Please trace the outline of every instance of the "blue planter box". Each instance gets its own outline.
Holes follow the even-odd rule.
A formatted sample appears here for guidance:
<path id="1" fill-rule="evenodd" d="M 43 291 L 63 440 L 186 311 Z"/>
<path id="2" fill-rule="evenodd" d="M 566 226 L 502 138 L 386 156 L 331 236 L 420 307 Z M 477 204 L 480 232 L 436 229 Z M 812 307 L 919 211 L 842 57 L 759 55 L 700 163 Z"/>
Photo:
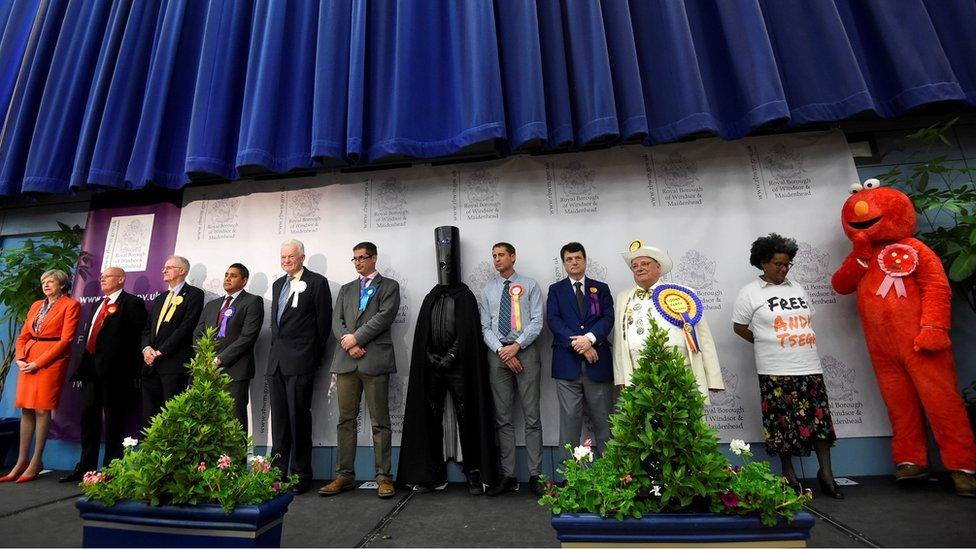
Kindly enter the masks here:
<path id="1" fill-rule="evenodd" d="M 805 512 L 799 512 L 790 523 L 783 520 L 771 527 L 763 525 L 758 517 L 703 513 L 671 514 L 649 514 L 640 519 L 628 518 L 620 520 L 611 517 L 605 519 L 595 514 L 563 514 L 553 516 L 551 523 L 564 547 L 578 545 L 632 544 L 637 543 L 674 545 L 685 543 L 712 546 L 741 544 L 754 546 L 767 541 L 781 547 L 804 547 L 814 524 L 812 516 Z"/>
<path id="2" fill-rule="evenodd" d="M 164 505 L 155 507 L 141 501 L 123 500 L 110 507 L 83 497 L 75 503 L 84 522 L 83 547 L 280 547 L 283 518 L 294 496 L 288 491 L 280 496 L 263 504 L 239 506 L 230 514 L 217 505 L 209 504 L 193 506 Z"/>

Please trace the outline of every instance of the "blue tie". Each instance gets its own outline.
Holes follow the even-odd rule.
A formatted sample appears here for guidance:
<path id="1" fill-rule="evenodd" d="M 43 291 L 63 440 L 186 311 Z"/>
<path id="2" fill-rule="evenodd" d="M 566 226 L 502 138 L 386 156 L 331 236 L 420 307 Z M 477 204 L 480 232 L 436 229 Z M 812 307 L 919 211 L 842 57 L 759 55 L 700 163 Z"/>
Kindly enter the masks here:
<path id="1" fill-rule="evenodd" d="M 499 303 L 499 309 L 498 324 L 499 334 L 503 339 L 511 330 L 511 297 L 509 293 L 510 280 L 505 280 Z"/>
<path id="2" fill-rule="evenodd" d="M 287 304 L 289 295 L 291 276 L 286 277 L 279 296 L 278 302 L 277 321 L 279 325 Z"/>

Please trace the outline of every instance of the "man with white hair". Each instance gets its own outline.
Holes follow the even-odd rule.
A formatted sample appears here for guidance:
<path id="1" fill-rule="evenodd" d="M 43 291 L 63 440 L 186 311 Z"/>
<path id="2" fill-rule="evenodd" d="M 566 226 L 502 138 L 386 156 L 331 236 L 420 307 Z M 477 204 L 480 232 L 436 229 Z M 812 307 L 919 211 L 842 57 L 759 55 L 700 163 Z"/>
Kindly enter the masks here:
<path id="1" fill-rule="evenodd" d="M 633 372 L 639 367 L 640 354 L 653 324 L 667 331 L 670 343 L 685 357 L 685 364 L 694 374 L 700 390 L 708 402 L 708 391 L 724 390 L 724 385 L 714 343 L 706 320 L 701 300 L 693 289 L 683 285 L 661 282 L 659 278 L 672 270 L 672 261 L 666 252 L 636 240 L 622 256 L 631 269 L 636 286 L 618 294 L 615 309 L 613 357 L 614 383 L 619 387 L 630 385 Z"/>
<path id="2" fill-rule="evenodd" d="M 174 255 L 166 259 L 162 272 L 163 279 L 169 290 L 160 294 L 153 301 L 147 322 L 142 333 L 142 346 L 143 362 L 141 382 L 142 394 L 143 424 L 148 426 L 152 417 L 159 412 L 165 402 L 185 390 L 189 381 L 189 371 L 186 366 L 194 354 L 192 343 L 193 331 L 201 313 L 204 302 L 203 291 L 184 282 L 191 266 L 186 258 Z"/>
<path id="3" fill-rule="evenodd" d="M 266 376 L 270 392 L 272 431 L 272 455 L 276 464 L 285 475 L 292 473 L 298 475 L 299 483 L 291 489 L 296 494 L 304 493 L 310 488 L 312 477 L 311 452 L 312 445 L 311 432 L 312 428 L 311 409 L 314 378 L 323 361 L 326 345 L 331 332 L 332 298 L 328 280 L 323 276 L 304 267 L 305 249 L 301 241 L 292 239 L 284 242 L 280 249 L 280 264 L 285 274 L 272 284 L 271 344 Z"/>

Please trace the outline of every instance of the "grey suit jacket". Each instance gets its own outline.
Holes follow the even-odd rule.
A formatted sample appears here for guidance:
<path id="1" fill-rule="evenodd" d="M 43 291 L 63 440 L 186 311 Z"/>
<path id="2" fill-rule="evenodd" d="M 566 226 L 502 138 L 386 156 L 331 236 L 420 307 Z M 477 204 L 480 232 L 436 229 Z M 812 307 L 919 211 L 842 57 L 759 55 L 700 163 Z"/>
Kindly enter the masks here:
<path id="1" fill-rule="evenodd" d="M 224 337 L 218 340 L 217 351 L 222 370 L 235 381 L 239 381 L 253 378 L 255 374 L 254 346 L 260 332 L 264 316 L 264 303 L 261 297 L 242 291 L 231 305 L 235 312 L 227 321 Z M 226 296 L 222 296 L 205 304 L 194 334 L 194 343 L 198 340 L 206 328 L 213 327 L 220 328 L 216 318 Z"/>
<path id="2" fill-rule="evenodd" d="M 355 360 L 338 345 L 335 352 L 333 363 L 330 371 L 334 373 L 349 373 L 357 370 L 369 375 L 376 375 L 396 372 L 395 357 L 390 329 L 398 311 L 400 302 L 399 284 L 394 280 L 377 274 L 372 283 L 376 288 L 376 292 L 370 299 L 364 311 L 359 311 L 360 295 L 360 283 L 358 278 L 342 286 L 338 294 L 338 298 L 334 308 L 332 327 L 337 343 L 344 334 L 352 333 L 359 344 L 365 351 L 365 355 Z"/>

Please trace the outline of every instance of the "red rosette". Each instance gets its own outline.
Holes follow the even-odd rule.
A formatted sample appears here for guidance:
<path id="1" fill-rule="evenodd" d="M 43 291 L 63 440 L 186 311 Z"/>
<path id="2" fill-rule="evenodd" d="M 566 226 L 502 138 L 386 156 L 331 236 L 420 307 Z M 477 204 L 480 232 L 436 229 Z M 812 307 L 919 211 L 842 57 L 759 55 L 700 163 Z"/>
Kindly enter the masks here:
<path id="1" fill-rule="evenodd" d="M 911 246 L 904 244 L 897 243 L 889 245 L 882 249 L 877 258 L 878 263 L 881 269 L 886 275 L 899 278 L 909 276 L 917 269 L 919 261 L 917 251 Z"/>

